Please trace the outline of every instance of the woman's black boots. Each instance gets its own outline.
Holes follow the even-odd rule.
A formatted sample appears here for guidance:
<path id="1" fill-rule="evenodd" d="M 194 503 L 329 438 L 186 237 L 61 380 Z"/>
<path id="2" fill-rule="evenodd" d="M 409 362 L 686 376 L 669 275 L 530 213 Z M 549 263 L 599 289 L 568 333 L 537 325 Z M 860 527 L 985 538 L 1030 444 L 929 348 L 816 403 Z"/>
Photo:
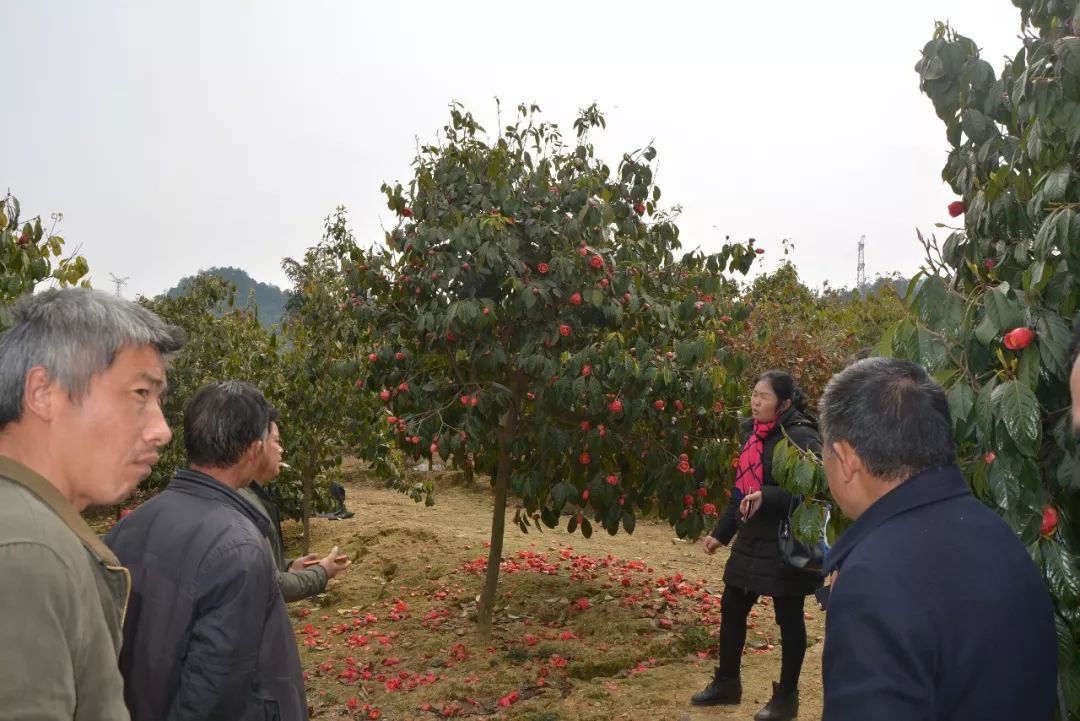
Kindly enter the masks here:
<path id="1" fill-rule="evenodd" d="M 719 668 L 714 671 L 714 679 L 704 690 L 692 696 L 691 703 L 700 706 L 723 705 L 736 705 L 741 702 L 742 692 L 741 680 L 738 675 L 730 676 L 721 674 Z"/>
<path id="2" fill-rule="evenodd" d="M 794 721 L 798 713 L 799 703 L 797 689 L 789 690 L 783 689 L 778 682 L 773 682 L 773 693 L 772 697 L 765 707 L 754 716 L 755 721 Z"/>

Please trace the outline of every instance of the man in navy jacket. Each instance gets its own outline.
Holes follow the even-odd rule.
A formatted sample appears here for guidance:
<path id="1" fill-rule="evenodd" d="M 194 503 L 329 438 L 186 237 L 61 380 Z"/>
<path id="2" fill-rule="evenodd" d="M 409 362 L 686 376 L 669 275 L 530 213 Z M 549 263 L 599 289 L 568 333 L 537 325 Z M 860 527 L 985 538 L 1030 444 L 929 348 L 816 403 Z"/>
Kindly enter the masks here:
<path id="1" fill-rule="evenodd" d="M 281 593 L 268 539 L 268 519 L 236 493 L 266 464 L 268 434 L 273 411 L 260 391 L 245 383 L 232 381 L 207 384 L 193 396 L 185 411 L 184 434 L 190 468 L 178 471 L 166 489 L 117 524 L 105 541 L 132 573 L 132 600 L 124 625 L 120 665 L 132 721 L 308 721 L 308 710 L 298 650 Z"/>
<path id="2" fill-rule="evenodd" d="M 1049 721 L 1055 701 L 1057 663 L 1055 630 L 1049 593 L 1025 547 L 1002 519 L 973 496 L 955 463 L 955 445 L 947 399 L 941 387 L 920 367 L 905 361 L 873 357 L 854 364 L 831 380 L 820 403 L 823 459 L 831 493 L 846 516 L 855 520 L 828 553 L 825 572 L 837 571 L 828 608 L 823 659 L 824 721 Z"/>

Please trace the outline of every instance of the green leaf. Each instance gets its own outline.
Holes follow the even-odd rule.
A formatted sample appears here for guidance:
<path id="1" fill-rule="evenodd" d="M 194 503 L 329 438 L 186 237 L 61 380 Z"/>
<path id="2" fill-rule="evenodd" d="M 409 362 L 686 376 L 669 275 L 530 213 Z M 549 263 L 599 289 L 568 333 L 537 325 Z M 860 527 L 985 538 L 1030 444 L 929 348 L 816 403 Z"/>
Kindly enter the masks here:
<path id="1" fill-rule="evenodd" d="M 992 119 L 977 110 L 973 108 L 968 108 L 963 111 L 961 123 L 963 131 L 975 144 L 980 145 L 988 140 L 997 133 Z"/>
<path id="2" fill-rule="evenodd" d="M 1042 189 L 1042 194 L 1044 202 L 1060 202 L 1064 200 L 1066 195 L 1070 179 L 1071 171 L 1070 163 L 1065 162 L 1052 170 L 1047 174 L 1043 182 Z"/>
<path id="3" fill-rule="evenodd" d="M 636 526 L 636 520 L 634 514 L 629 511 L 623 513 L 622 522 L 624 530 L 629 534 L 633 534 Z"/>
<path id="4" fill-rule="evenodd" d="M 975 338 L 982 346 L 989 346 L 997 336 L 999 331 L 990 314 L 985 314 L 974 332 Z"/>
<path id="5" fill-rule="evenodd" d="M 583 518 L 581 524 L 581 530 L 582 534 L 586 539 L 591 538 L 592 532 L 592 526 L 588 519 Z"/>
<path id="6" fill-rule="evenodd" d="M 951 389 L 948 395 L 948 401 L 951 414 L 955 425 L 967 422 L 975 405 L 975 394 L 972 388 L 965 382 L 961 381 Z"/>
<path id="7" fill-rule="evenodd" d="M 974 419 L 976 426 L 978 443 L 985 447 L 990 447 L 993 436 L 993 395 L 998 383 L 997 378 L 992 378 L 977 392 L 974 408 Z"/>
<path id="8" fill-rule="evenodd" d="M 995 335 L 1012 330 L 1023 323 L 1023 317 L 1022 310 L 1018 303 L 1006 297 L 1003 285 L 987 291 L 984 297 L 984 302 L 987 316 L 993 324 L 996 331 Z"/>
<path id="9" fill-rule="evenodd" d="M 795 509 L 792 515 L 792 524 L 796 539 L 805 544 L 814 544 L 820 539 L 821 529 L 824 522 L 824 508 L 818 503 L 801 503 Z"/>
<path id="10" fill-rule="evenodd" d="M 590 295 L 590 301 L 594 306 L 599 307 L 603 305 L 604 300 L 604 296 L 602 290 L 598 288 L 593 288 Z"/>
<path id="11" fill-rule="evenodd" d="M 1074 606 L 1080 597 L 1080 574 L 1077 570 L 1075 558 L 1070 554 L 1058 543 L 1051 539 L 1039 542 L 1043 562 L 1044 574 L 1051 592 L 1059 604 L 1066 606 Z"/>
<path id="12" fill-rule="evenodd" d="M 1040 350 L 1033 344 L 1022 351 L 1020 357 L 1017 370 L 1017 375 L 1018 381 L 1022 383 L 1034 391 L 1037 387 L 1041 368 Z"/>
<path id="13" fill-rule="evenodd" d="M 1029 387 L 1020 382 L 1010 380 L 994 389 L 992 401 L 999 418 L 1009 435 L 1020 449 L 1032 455 L 1036 452 L 1041 432 L 1041 411 L 1037 398 Z"/>
<path id="14" fill-rule="evenodd" d="M 817 480 L 819 467 L 815 462 L 801 456 L 796 463 L 794 478 L 794 485 L 797 492 L 802 495 L 807 496 L 813 495 L 817 490 Z"/>
<path id="15" fill-rule="evenodd" d="M 1071 370 L 1068 363 L 1068 345 L 1071 339 L 1071 333 L 1067 324 L 1058 314 L 1049 313 L 1038 319 L 1036 326 L 1039 333 L 1038 347 L 1043 364 L 1051 375 L 1064 379 Z"/>

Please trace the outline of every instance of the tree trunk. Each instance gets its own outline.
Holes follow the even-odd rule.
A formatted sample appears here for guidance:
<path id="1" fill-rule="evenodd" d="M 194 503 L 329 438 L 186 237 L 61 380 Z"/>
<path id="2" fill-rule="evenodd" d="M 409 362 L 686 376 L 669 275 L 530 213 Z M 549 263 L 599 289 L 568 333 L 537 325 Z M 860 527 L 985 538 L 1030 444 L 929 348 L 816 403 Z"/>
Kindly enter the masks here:
<path id="1" fill-rule="evenodd" d="M 302 555 L 309 554 L 310 532 L 310 522 L 312 506 L 312 495 L 313 485 L 312 474 L 304 472 L 302 480 L 302 518 L 303 528 Z"/>
<path id="2" fill-rule="evenodd" d="M 525 379 L 521 374 L 516 373 L 512 385 L 511 405 L 502 419 L 502 426 L 499 433 L 499 451 L 494 490 L 495 496 L 491 530 L 489 553 L 485 579 L 478 608 L 478 633 L 483 642 L 490 641 L 504 536 L 508 482 L 511 471 L 512 455 L 512 447 L 516 431 L 519 404 L 524 390 Z"/>

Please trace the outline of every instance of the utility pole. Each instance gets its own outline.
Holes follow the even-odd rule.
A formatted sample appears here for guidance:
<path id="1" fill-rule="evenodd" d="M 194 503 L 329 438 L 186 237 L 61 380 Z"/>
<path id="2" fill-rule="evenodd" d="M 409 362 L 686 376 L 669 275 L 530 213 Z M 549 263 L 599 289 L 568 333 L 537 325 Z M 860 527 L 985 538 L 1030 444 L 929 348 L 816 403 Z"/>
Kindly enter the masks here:
<path id="1" fill-rule="evenodd" d="M 118 278 L 118 277 L 111 273 L 110 274 L 112 281 L 116 287 L 116 295 L 121 297 L 121 290 L 127 283 L 129 277 Z"/>
<path id="2" fill-rule="evenodd" d="M 857 289 L 861 297 L 865 297 L 867 285 L 865 263 L 865 234 L 860 237 L 858 244 L 857 284 Z"/>

